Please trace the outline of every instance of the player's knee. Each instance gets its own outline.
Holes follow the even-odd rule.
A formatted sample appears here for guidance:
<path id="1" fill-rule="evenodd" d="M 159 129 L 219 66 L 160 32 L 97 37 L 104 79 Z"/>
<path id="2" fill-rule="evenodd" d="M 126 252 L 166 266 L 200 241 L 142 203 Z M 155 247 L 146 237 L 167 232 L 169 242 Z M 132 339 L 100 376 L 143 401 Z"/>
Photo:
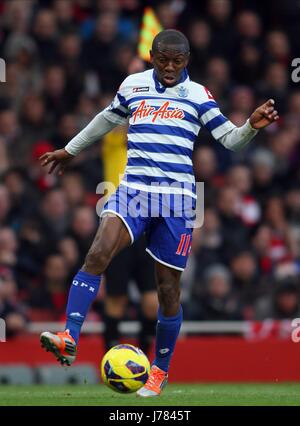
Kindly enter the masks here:
<path id="1" fill-rule="evenodd" d="M 112 254 L 108 251 L 100 249 L 90 249 L 85 259 L 84 268 L 87 272 L 97 275 L 103 273 L 109 264 L 112 258 Z"/>

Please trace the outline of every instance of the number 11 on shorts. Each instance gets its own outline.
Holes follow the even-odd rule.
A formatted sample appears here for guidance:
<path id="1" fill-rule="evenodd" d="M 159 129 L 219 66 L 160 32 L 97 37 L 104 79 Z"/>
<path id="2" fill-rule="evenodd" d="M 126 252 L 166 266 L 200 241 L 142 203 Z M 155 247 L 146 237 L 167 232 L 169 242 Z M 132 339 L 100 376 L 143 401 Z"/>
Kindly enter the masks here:
<path id="1" fill-rule="evenodd" d="M 191 237 L 190 233 L 188 236 L 185 232 L 185 234 L 181 234 L 180 243 L 179 241 L 178 247 L 176 253 L 176 255 L 179 255 L 186 256 L 189 251 Z"/>

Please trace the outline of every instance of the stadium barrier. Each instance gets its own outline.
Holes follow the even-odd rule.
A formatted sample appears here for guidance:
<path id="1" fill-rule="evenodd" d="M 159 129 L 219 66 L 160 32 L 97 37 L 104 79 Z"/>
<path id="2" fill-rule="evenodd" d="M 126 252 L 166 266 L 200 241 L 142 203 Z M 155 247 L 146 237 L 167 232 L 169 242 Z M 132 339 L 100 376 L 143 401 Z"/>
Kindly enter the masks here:
<path id="1" fill-rule="evenodd" d="M 13 365 L 8 364 L 3 367 L 2 368 L 0 364 L 0 385 L 32 385 L 35 381 L 35 374 L 34 369 L 30 368 L 25 364 L 11 364 Z"/>
<path id="2" fill-rule="evenodd" d="M 185 321 L 182 325 L 180 333 L 182 335 L 187 334 L 196 334 L 200 333 L 203 334 L 218 333 L 242 334 L 247 332 L 251 323 L 243 321 L 207 321 L 203 322 L 197 321 Z M 28 325 L 28 332 L 33 333 L 40 333 L 46 330 L 51 332 L 55 332 L 58 330 L 63 330 L 64 323 L 58 322 L 33 322 Z M 137 321 L 122 321 L 120 324 L 120 330 L 121 334 L 136 335 L 140 330 L 140 323 Z M 85 323 L 82 328 L 82 333 L 91 334 L 98 333 L 102 334 L 104 331 L 104 323 L 100 322 L 90 322 Z"/>
<path id="3" fill-rule="evenodd" d="M 171 382 L 269 382 L 300 381 L 299 361 L 300 357 L 300 344 L 291 338 L 291 321 L 268 321 L 260 323 L 240 322 L 230 323 L 224 322 L 202 323 L 185 323 L 180 337 L 177 344 L 170 372 Z M 40 348 L 38 333 L 47 329 L 57 330 L 62 328 L 62 323 L 36 323 L 30 325 L 28 334 L 9 339 L 6 343 L 0 343 L 0 365 L 16 363 L 21 363 L 30 367 L 39 368 L 46 364 L 57 365 L 55 359 L 49 354 Z M 83 364 L 90 363 L 98 370 L 104 351 L 104 345 L 100 333 L 104 326 L 100 323 L 86 323 L 83 334 L 81 338 L 75 367 Z M 128 335 L 122 340 L 135 344 L 135 340 L 132 336 L 138 329 L 138 323 L 123 323 L 121 328 Z"/>
<path id="4" fill-rule="evenodd" d="M 38 383 L 48 385 L 80 384 L 97 384 L 99 381 L 99 375 L 98 371 L 94 365 L 90 364 L 81 364 L 77 366 L 75 365 L 71 368 L 62 368 L 59 366 L 51 364 L 48 364 L 39 366 L 35 369 Z"/>

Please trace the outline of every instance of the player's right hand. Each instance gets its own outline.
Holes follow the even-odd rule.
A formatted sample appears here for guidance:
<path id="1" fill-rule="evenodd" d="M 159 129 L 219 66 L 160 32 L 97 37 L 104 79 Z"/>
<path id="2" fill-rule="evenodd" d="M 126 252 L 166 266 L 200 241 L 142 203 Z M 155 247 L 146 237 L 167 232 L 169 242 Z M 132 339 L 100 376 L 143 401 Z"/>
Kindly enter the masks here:
<path id="1" fill-rule="evenodd" d="M 51 164 L 51 166 L 49 170 L 49 174 L 51 174 L 57 168 L 58 175 L 62 175 L 64 172 L 66 167 L 69 163 L 74 157 L 74 156 L 70 154 L 64 149 L 60 149 L 52 152 L 48 152 L 42 155 L 39 159 L 40 162 L 43 167 L 48 166 L 46 165 Z"/>

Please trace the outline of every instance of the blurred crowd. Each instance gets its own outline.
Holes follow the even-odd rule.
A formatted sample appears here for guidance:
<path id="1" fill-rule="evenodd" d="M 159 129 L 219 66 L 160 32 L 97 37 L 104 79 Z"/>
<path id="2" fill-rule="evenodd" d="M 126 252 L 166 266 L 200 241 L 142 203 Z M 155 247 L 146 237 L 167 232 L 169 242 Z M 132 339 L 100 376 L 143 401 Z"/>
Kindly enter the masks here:
<path id="1" fill-rule="evenodd" d="M 40 166 L 38 158 L 47 151 L 62 147 L 102 109 L 108 105 L 121 82 L 129 73 L 147 68 L 135 55 L 144 5 L 152 5 L 164 28 L 178 28 L 188 36 L 191 46 L 190 77 L 210 89 L 224 113 L 237 125 L 242 125 L 257 106 L 272 96 L 281 119 L 260 133 L 246 150 L 234 154 L 201 130 L 194 153 L 194 167 L 197 180 L 205 183 L 205 217 L 203 227 L 194 231 L 192 254 L 182 278 L 185 319 L 200 320 L 280 319 L 300 316 L 300 86 L 291 80 L 291 62 L 300 50 L 300 6 L 292 0 L 267 2 L 251 1 L 207 0 L 202 2 L 181 0 L 149 2 L 128 0 L 1 0 L 0 5 L 0 56 L 6 60 L 6 83 L 0 83 L 0 315 L 6 319 L 11 332 L 22 330 L 27 321 L 62 319 L 71 278 L 81 265 L 98 226 L 96 185 L 103 180 L 102 145 L 100 141 L 80 154 L 62 178 L 50 174 Z M 91 320 L 101 318 L 101 292 L 97 309 L 89 315 Z"/>

